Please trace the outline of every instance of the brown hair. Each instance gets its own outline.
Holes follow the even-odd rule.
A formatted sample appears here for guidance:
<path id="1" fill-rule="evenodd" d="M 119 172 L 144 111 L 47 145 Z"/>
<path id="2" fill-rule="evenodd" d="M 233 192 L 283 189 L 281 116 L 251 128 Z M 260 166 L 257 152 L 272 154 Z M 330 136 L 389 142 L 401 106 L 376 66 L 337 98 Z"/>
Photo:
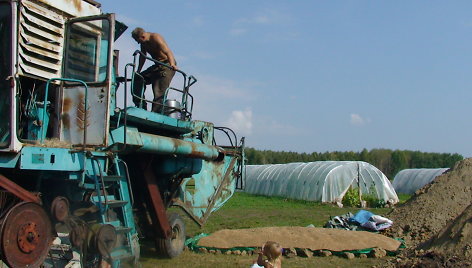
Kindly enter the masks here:
<path id="1" fill-rule="evenodd" d="M 264 255 L 271 261 L 278 259 L 282 254 L 282 250 L 280 244 L 276 242 L 272 241 L 267 241 L 264 246 L 263 250 Z"/>
<path id="2" fill-rule="evenodd" d="M 132 33 L 131 34 L 134 39 L 137 40 L 144 32 L 145 34 L 145 30 L 143 28 L 137 27 L 132 31 Z"/>

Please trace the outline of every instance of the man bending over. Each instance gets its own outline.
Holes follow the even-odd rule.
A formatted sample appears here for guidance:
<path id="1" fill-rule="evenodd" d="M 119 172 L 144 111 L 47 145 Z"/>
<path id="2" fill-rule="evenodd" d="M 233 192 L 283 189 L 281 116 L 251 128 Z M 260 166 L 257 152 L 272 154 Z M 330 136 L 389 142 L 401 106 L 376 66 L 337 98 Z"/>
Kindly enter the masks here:
<path id="1" fill-rule="evenodd" d="M 169 86 L 177 68 L 175 59 L 173 53 L 169 48 L 163 37 L 160 34 L 156 33 L 145 32 L 143 28 L 138 27 L 131 32 L 132 36 L 141 47 L 141 51 L 145 54 L 149 53 L 153 59 L 167 64 L 172 67 L 170 68 L 156 63 L 142 72 L 140 72 L 145 62 L 146 58 L 140 55 L 137 71 L 143 76 L 145 85 L 152 84 L 153 92 L 154 95 L 152 107 L 152 112 L 161 112 L 163 100 L 163 96 L 166 90 Z M 133 94 L 141 97 L 144 93 L 145 87 L 143 87 L 143 82 L 139 76 L 135 78 L 135 82 L 133 86 Z M 147 103 L 133 96 L 133 101 L 136 106 L 143 108 L 147 110 Z M 141 106 L 140 103 L 144 104 Z"/>

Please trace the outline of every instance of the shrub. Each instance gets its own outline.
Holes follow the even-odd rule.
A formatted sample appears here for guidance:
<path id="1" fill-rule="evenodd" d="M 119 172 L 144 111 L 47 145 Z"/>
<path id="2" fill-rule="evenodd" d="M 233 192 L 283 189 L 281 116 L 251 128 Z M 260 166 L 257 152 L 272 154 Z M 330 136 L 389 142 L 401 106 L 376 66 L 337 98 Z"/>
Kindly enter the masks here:
<path id="1" fill-rule="evenodd" d="M 343 198 L 342 201 L 343 206 L 348 207 L 359 207 L 361 206 L 358 189 L 351 186 L 346 193 Z M 366 202 L 367 207 L 374 208 L 380 208 L 385 206 L 385 202 L 382 200 L 378 199 L 374 192 L 372 188 L 371 187 L 371 192 L 369 195 L 368 193 L 362 194 L 362 200 Z"/>
<path id="2" fill-rule="evenodd" d="M 362 195 L 362 200 L 366 201 L 367 207 L 374 208 L 380 208 L 385 206 L 385 202 L 384 201 L 379 199 L 373 194 L 364 194 L 366 195 Z"/>
<path id="3" fill-rule="evenodd" d="M 343 206 L 348 207 L 358 207 L 360 206 L 360 202 L 358 189 L 353 189 L 355 188 L 350 187 L 346 193 L 343 197 L 342 202 Z"/>

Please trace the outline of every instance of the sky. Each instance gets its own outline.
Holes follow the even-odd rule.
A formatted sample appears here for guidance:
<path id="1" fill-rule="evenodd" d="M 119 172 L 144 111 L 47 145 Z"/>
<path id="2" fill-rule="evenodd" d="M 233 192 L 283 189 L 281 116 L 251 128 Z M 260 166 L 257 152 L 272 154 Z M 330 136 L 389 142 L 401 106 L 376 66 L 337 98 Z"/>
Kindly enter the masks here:
<path id="1" fill-rule="evenodd" d="M 232 1 L 210 0 L 138 1 L 102 0 L 102 12 L 115 13 L 118 20 L 130 27 L 116 43 L 116 48 L 120 50 L 120 65 L 131 62 L 133 51 L 139 48 L 131 37 L 131 31 L 136 27 L 143 27 L 146 31 L 161 33 L 176 56 L 179 69 L 196 77 L 198 81 L 190 90 L 195 99 L 193 119 L 207 121 L 234 129 L 238 137 L 245 136 L 247 146 L 263 149 L 303 152 L 346 151 L 380 148 L 461 154 L 472 157 L 472 32 L 472 1 L 307 1 L 249 0 Z M 173 86 L 181 85 L 181 78 L 175 75 Z"/>

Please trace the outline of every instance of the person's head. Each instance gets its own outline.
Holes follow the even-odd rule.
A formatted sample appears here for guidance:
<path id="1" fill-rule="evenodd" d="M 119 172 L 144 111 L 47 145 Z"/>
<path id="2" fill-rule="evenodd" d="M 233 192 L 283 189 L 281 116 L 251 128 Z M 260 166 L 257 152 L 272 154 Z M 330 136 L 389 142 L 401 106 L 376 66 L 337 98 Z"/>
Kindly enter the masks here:
<path id="1" fill-rule="evenodd" d="M 145 41 L 145 33 L 146 33 L 144 29 L 142 28 L 138 27 L 134 29 L 131 34 L 133 38 L 136 42 L 141 43 L 144 41 Z"/>
<path id="2" fill-rule="evenodd" d="M 279 244 L 279 243 L 271 241 L 269 241 L 265 243 L 263 249 L 263 254 L 270 260 L 274 260 L 278 258 L 282 255 L 282 248 Z"/>

